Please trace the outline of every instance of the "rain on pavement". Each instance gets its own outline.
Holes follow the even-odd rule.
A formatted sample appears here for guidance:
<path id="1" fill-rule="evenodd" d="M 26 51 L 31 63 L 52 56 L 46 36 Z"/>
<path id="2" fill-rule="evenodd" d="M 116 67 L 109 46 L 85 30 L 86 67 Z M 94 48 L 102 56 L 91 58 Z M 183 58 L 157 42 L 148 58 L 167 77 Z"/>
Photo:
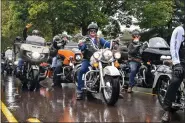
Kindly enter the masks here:
<path id="1" fill-rule="evenodd" d="M 75 84 L 62 84 L 62 88 L 60 87 L 56 87 L 48 89 L 43 87 L 41 87 L 39 91 L 33 92 L 26 91 L 21 90 L 20 85 L 21 85 L 19 80 L 12 76 L 4 76 L 6 77 L 1 76 L 1 100 L 7 107 L 10 112 L 11 112 L 18 122 L 24 122 L 28 120 L 26 119 L 32 118 L 36 118 L 42 122 L 148 122 L 160 122 L 161 114 L 162 116 L 163 111 L 157 100 L 157 97 L 155 96 L 135 92 L 131 94 L 123 93 L 124 98 L 119 100 L 115 106 L 107 106 L 102 100 L 98 99 L 86 99 L 83 101 L 77 101 L 75 93 Z M 182 111 L 178 111 L 173 117 L 173 121 L 181 122 L 185 123 L 185 115 Z M 8 122 L 1 110 L 2 122 Z"/>

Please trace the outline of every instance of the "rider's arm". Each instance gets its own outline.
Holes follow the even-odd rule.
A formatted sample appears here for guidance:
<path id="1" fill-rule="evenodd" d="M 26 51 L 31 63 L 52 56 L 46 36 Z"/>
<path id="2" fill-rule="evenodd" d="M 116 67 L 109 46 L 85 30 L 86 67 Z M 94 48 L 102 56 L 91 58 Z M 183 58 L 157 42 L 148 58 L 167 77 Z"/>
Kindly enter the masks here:
<path id="1" fill-rule="evenodd" d="M 104 38 L 100 38 L 100 43 L 101 45 L 107 47 L 105 48 L 110 48 L 110 42 L 105 40 Z"/>
<path id="2" fill-rule="evenodd" d="M 172 58 L 172 61 L 174 65 L 180 63 L 179 55 L 179 51 L 181 44 L 183 40 L 183 28 L 177 27 L 173 32 L 171 37 L 170 46 L 170 50 Z"/>
<path id="3" fill-rule="evenodd" d="M 23 39 L 26 40 L 27 36 L 27 29 L 29 29 L 25 27 L 23 31 Z"/>
<path id="4" fill-rule="evenodd" d="M 82 42 L 78 44 L 79 50 L 83 51 L 87 48 L 85 43 L 83 42 Z"/>
<path id="5" fill-rule="evenodd" d="M 128 54 L 134 55 L 138 53 L 138 48 L 140 47 L 134 47 L 132 43 L 130 43 L 130 45 L 128 47 Z"/>

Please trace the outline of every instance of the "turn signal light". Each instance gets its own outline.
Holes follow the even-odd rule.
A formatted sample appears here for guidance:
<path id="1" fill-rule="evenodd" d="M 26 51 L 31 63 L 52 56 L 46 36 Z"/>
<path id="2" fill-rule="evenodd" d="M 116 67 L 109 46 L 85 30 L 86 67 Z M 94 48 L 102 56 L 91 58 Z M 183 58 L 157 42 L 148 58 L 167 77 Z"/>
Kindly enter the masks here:
<path id="1" fill-rule="evenodd" d="M 96 62 L 92 64 L 94 65 L 93 66 L 96 68 L 100 65 Z"/>
<path id="2" fill-rule="evenodd" d="M 117 69 L 118 67 L 119 69 L 120 65 L 118 61 L 116 61 L 115 60 L 114 65 Z"/>

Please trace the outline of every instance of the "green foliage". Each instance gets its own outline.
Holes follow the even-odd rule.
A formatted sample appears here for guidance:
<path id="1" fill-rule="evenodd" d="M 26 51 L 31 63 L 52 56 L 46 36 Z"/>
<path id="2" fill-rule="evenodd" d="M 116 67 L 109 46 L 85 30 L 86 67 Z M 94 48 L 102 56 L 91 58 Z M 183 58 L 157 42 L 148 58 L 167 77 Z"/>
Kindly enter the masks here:
<path id="1" fill-rule="evenodd" d="M 81 30 L 84 36 L 87 31 L 87 27 L 89 23 L 93 21 L 98 23 L 99 26 L 102 30 L 111 21 L 110 30 L 114 33 L 110 34 L 115 37 L 120 32 L 119 23 L 124 24 L 130 25 L 132 20 L 130 16 L 136 17 L 139 21 L 138 25 L 143 29 L 149 29 L 153 31 L 147 33 L 142 37 L 148 38 L 154 35 L 169 37 L 171 34 L 172 26 L 176 26 L 178 21 L 178 17 L 184 15 L 184 0 L 121 0 L 53 0 L 51 1 L 47 0 L 43 1 L 37 0 L 21 0 L 11 1 L 3 0 L 2 3 L 2 47 L 7 47 L 5 46 L 10 45 L 17 35 L 22 36 L 22 32 L 27 23 L 31 23 L 34 25 L 29 29 L 29 33 L 34 29 L 40 30 L 44 38 L 48 41 L 50 41 L 54 35 L 61 33 L 65 30 L 70 34 L 75 34 Z M 118 21 L 109 19 L 110 16 L 114 16 L 120 10 L 123 14 L 118 15 Z M 111 29 L 113 25 L 116 28 Z M 105 34 L 109 34 L 107 31 Z"/>

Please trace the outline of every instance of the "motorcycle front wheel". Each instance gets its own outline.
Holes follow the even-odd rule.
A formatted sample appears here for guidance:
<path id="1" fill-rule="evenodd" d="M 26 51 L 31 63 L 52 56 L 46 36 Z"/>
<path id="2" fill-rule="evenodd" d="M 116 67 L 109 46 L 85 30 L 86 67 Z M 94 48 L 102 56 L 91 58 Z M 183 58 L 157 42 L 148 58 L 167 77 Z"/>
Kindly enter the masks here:
<path id="1" fill-rule="evenodd" d="M 32 73 L 32 77 L 29 83 L 28 88 L 30 91 L 34 91 L 34 89 L 38 89 L 39 85 L 39 70 L 37 70 L 33 69 L 31 75 Z"/>
<path id="2" fill-rule="evenodd" d="M 163 109 L 164 109 L 164 99 L 169 85 L 170 79 L 169 77 L 163 76 L 164 77 L 160 77 L 158 82 L 157 91 L 157 95 L 159 102 Z M 179 110 L 178 106 L 177 108 L 171 108 L 171 112 L 175 112 Z"/>
<path id="3" fill-rule="evenodd" d="M 120 90 L 120 88 L 119 77 L 114 77 L 106 75 L 105 74 L 104 80 L 105 84 L 105 88 L 102 89 L 103 96 L 105 101 L 107 105 L 112 105 L 110 106 L 116 105 L 114 104 L 118 101 Z"/>

